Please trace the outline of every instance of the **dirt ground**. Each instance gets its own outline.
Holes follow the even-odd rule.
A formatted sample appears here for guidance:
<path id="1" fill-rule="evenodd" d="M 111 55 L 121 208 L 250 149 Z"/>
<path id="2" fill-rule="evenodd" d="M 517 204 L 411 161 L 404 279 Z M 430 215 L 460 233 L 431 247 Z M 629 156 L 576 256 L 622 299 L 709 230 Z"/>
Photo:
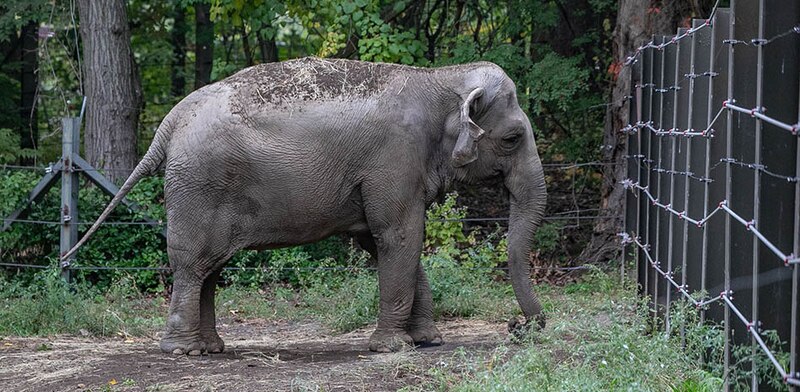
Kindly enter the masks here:
<path id="1" fill-rule="evenodd" d="M 87 390 L 136 391 L 289 391 L 394 391 L 408 385 L 417 385 L 424 381 L 428 369 L 433 365 L 445 366 L 455 360 L 454 352 L 461 347 L 473 354 L 487 353 L 507 339 L 506 323 L 491 323 L 475 320 L 451 320 L 437 323 L 447 343 L 443 346 L 418 348 L 399 353 L 378 354 L 368 351 L 368 339 L 373 327 L 364 328 L 342 335 L 334 335 L 318 324 L 310 322 L 271 322 L 254 320 L 240 323 L 222 324 L 218 329 L 226 344 L 226 352 L 200 357 L 187 357 L 162 354 L 158 348 L 156 338 L 104 339 L 61 336 L 46 338 L 7 338 L 0 340 L 0 391 L 83 391 Z"/>

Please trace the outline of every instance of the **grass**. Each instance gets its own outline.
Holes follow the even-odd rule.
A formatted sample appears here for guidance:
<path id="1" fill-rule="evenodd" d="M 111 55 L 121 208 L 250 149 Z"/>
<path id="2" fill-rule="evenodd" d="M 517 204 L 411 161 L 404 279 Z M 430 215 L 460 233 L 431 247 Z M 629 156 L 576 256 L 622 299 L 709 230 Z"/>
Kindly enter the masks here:
<path id="1" fill-rule="evenodd" d="M 64 284 L 55 270 L 46 270 L 35 276 L 32 283 L 0 279 L 0 336 L 31 336 L 63 333 L 99 336 L 150 336 L 162 327 L 168 310 L 165 296 L 145 295 L 139 292 L 131 278 L 122 278 L 107 291 L 103 292 L 87 284 L 78 283 L 70 287 Z M 364 269 L 355 269 L 349 273 L 315 271 L 316 277 L 299 286 L 273 285 L 262 288 L 250 286 L 233 285 L 220 289 L 217 294 L 217 316 L 241 319 L 292 320 L 310 319 L 318 321 L 335 332 L 344 333 L 375 322 L 378 308 L 378 280 L 375 272 Z M 463 269 L 450 259 L 426 257 L 424 261 L 428 271 L 435 304 L 435 317 L 473 317 L 491 321 L 505 320 L 517 311 L 510 285 L 498 280 L 490 273 Z"/>
<path id="2" fill-rule="evenodd" d="M 678 336 L 651 331 L 650 320 L 633 289 L 600 272 L 591 272 L 580 282 L 561 287 L 540 285 L 537 289 L 548 317 L 548 327 L 522 343 L 502 346 L 485 355 L 459 350 L 448 360 L 426 367 L 410 364 L 405 371 L 417 373 L 423 380 L 422 384 L 411 386 L 407 390 L 506 391 L 528 390 L 539 391 L 583 390 L 626 391 L 716 391 L 723 385 L 714 368 L 704 367 L 699 360 L 700 354 L 717 345 L 720 336 L 713 327 L 687 327 L 684 341 Z M 47 271 L 38 275 L 33 284 L 22 286 L 10 281 L 0 281 L 0 336 L 48 335 L 61 333 L 97 336 L 150 336 L 162 327 L 167 310 L 164 296 L 145 296 L 136 291 L 134 282 L 122 278 L 110 292 L 101 293 L 91 287 L 80 284 L 69 290 L 54 272 Z M 315 320 L 337 332 L 346 332 L 376 321 L 378 302 L 377 275 L 363 269 L 348 275 L 340 274 L 327 279 L 317 279 L 301 288 L 280 285 L 259 289 L 234 285 L 220 290 L 217 296 L 218 316 L 241 319 L 292 320 Z M 469 317 L 492 321 L 504 321 L 519 312 L 509 284 L 499 279 L 492 272 L 463 269 L 447 258 L 426 257 L 425 263 L 434 297 L 436 318 Z M 687 317 L 687 325 L 694 325 L 691 313 L 678 309 L 675 317 Z"/>
<path id="3" fill-rule="evenodd" d="M 619 391 L 716 391 L 722 389 L 722 379 L 705 369 L 698 359 L 707 346 L 699 344 L 684 351 L 679 337 L 649 332 L 649 320 L 632 289 L 621 286 L 611 278 L 601 273 L 592 273 L 584 281 L 561 288 L 547 287 L 539 292 L 549 319 L 547 328 L 519 345 L 502 346 L 485 355 L 476 355 L 463 351 L 456 352 L 450 360 L 438 364 L 427 372 L 427 381 L 420 386 L 408 387 L 407 390 L 475 391 L 582 391 L 586 390 Z M 687 329 L 687 340 L 698 342 L 716 334 L 704 326 L 697 330 Z"/>
<path id="4" fill-rule="evenodd" d="M 104 293 L 85 285 L 80 284 L 72 288 L 68 287 L 60 278 L 56 269 L 39 272 L 31 283 L 24 286 L 18 282 L 0 280 L 0 336 L 37 336 L 64 333 L 78 335 L 105 336 L 139 336 L 148 335 L 164 324 L 165 300 L 161 297 L 146 297 L 137 291 L 132 281 L 122 278 L 108 291 Z"/>

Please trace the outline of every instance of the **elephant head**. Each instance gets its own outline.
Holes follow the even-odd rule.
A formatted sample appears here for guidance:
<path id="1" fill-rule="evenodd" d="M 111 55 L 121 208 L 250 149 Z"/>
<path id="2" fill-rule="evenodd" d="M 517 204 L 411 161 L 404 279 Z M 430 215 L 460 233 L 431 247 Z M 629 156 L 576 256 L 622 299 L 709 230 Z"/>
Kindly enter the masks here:
<path id="1" fill-rule="evenodd" d="M 530 122 L 518 104 L 515 85 L 502 70 L 494 64 L 482 63 L 479 67 L 468 71 L 461 80 L 462 85 L 453 87 L 461 99 L 457 114 L 450 117 L 447 133 L 454 139 L 450 162 L 457 180 L 471 182 L 502 175 L 510 200 L 508 243 L 510 277 L 516 297 L 529 325 L 533 322 L 540 328 L 544 327 L 545 320 L 540 303 L 533 291 L 530 276 L 529 254 L 534 233 L 542 219 L 546 203 L 546 189 L 542 165 L 537 150 Z"/>

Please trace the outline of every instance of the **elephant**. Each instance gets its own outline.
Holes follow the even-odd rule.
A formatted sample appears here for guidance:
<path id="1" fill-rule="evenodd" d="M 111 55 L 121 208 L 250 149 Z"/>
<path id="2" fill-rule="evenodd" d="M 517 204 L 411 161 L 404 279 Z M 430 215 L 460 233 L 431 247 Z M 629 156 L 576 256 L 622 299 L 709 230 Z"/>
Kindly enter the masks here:
<path id="1" fill-rule="evenodd" d="M 421 263 L 426 208 L 445 193 L 454 181 L 469 183 L 500 177 L 510 198 L 508 244 L 510 281 L 528 328 L 544 328 L 545 318 L 531 284 L 529 258 L 533 235 L 542 218 L 546 202 L 545 180 L 530 121 L 518 104 L 515 84 L 497 64 L 482 62 L 434 68 L 311 57 L 248 67 L 222 80 L 194 91 L 172 108 L 159 125 L 149 149 L 94 224 L 64 258 L 71 257 L 141 178 L 164 168 L 168 256 L 174 280 L 167 321 L 160 349 L 180 356 L 222 352 L 225 344 L 216 332 L 214 300 L 219 273 L 228 259 L 239 249 L 271 249 L 315 242 L 332 235 L 351 235 L 378 259 L 379 315 L 368 349 L 382 353 L 397 350 L 408 344 L 443 344 L 442 337 L 434 322 L 431 290 Z"/>

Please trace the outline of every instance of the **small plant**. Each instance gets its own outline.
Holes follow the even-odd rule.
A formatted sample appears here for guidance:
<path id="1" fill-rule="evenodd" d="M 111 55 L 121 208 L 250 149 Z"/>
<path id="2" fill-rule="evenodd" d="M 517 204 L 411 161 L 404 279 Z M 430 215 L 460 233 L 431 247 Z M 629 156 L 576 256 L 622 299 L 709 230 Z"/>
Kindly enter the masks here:
<path id="1" fill-rule="evenodd" d="M 460 220 L 465 218 L 467 214 L 467 207 L 456 207 L 456 201 L 458 196 L 456 192 L 452 192 L 446 195 L 444 202 L 440 203 L 433 203 L 426 213 L 425 238 L 424 247 L 429 254 L 434 252 L 446 255 L 450 257 L 456 257 L 460 252 L 459 247 L 465 244 L 474 245 L 474 236 L 465 236 L 463 224 Z"/>
<path id="2" fill-rule="evenodd" d="M 729 369 L 729 379 L 734 391 L 746 391 L 751 390 L 750 384 L 753 376 L 753 364 L 755 367 L 755 377 L 760 386 L 763 382 L 778 391 L 788 391 L 788 387 L 783 381 L 781 376 L 764 351 L 759 347 L 753 348 L 748 344 L 741 344 L 732 346 L 732 356 L 734 360 Z M 786 344 L 781 340 L 776 330 L 762 330 L 761 335 L 768 348 L 772 348 L 774 356 L 784 369 L 788 369 L 789 359 L 789 354 L 779 349 Z"/>

